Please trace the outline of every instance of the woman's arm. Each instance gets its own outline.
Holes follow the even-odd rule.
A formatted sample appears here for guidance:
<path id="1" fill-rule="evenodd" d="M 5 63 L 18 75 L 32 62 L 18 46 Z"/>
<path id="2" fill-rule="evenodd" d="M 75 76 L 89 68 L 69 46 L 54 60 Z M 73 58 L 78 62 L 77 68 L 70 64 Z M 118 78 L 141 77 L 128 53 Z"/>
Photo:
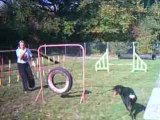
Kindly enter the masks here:
<path id="1" fill-rule="evenodd" d="M 21 49 L 17 49 L 16 52 L 17 57 L 21 58 L 19 59 L 23 59 L 23 58 L 25 54 L 27 49 L 25 47 L 25 49 L 22 53 L 22 51 L 19 50 Z"/>
<path id="2" fill-rule="evenodd" d="M 26 49 L 28 50 L 28 55 L 29 53 L 30 60 L 33 60 L 33 55 L 30 49 Z"/>
<path id="3" fill-rule="evenodd" d="M 28 53 L 30 58 L 31 64 L 31 65 L 35 67 L 36 65 L 33 59 L 33 55 L 30 49 L 28 49 Z"/>

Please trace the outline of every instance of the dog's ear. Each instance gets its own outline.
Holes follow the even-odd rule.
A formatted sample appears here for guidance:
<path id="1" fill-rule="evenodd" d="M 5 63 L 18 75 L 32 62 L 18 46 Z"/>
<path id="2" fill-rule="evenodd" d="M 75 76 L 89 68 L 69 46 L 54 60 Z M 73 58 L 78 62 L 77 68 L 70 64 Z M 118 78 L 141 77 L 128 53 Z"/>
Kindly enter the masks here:
<path id="1" fill-rule="evenodd" d="M 117 92 L 119 95 L 121 92 L 121 86 L 119 85 L 117 85 L 113 87 L 113 91 Z"/>
<path id="2" fill-rule="evenodd" d="M 121 88 L 118 88 L 117 91 L 120 95 L 121 92 Z"/>

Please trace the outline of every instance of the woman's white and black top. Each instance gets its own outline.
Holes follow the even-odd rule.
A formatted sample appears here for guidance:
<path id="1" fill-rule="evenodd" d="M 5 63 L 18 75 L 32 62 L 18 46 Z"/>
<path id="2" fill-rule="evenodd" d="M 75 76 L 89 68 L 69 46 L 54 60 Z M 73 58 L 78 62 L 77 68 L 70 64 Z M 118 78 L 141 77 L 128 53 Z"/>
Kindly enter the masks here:
<path id="1" fill-rule="evenodd" d="M 25 53 L 21 59 L 20 57 L 22 52 L 24 52 L 24 50 L 19 48 L 16 50 L 17 59 L 17 63 L 23 63 L 21 64 L 28 63 L 29 62 L 32 56 L 32 54 L 30 50 L 31 49 L 27 49 Z"/>

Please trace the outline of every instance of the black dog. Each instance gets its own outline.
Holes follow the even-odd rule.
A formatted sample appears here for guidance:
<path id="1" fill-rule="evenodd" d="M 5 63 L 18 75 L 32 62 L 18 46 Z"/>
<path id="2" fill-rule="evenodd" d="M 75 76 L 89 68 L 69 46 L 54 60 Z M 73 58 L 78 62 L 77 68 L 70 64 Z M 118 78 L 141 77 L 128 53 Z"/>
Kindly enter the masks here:
<path id="1" fill-rule="evenodd" d="M 133 113 L 133 108 L 137 100 L 137 97 L 133 89 L 128 87 L 125 87 L 121 85 L 117 85 L 113 87 L 113 93 L 114 91 L 113 97 L 117 96 L 115 95 L 120 95 L 125 106 L 130 113 L 130 115 L 132 119 L 133 120 L 135 119 Z"/>

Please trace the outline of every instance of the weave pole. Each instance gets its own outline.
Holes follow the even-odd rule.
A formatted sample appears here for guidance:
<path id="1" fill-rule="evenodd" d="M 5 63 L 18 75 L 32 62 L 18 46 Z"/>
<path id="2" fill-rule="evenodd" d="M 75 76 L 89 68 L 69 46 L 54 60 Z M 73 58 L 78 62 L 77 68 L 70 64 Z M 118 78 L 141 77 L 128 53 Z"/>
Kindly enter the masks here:
<path id="1" fill-rule="evenodd" d="M 48 57 L 48 66 L 47 64 L 48 68 L 48 72 L 50 72 L 50 67 L 49 67 L 51 62 L 50 61 L 50 57 Z"/>
<path id="2" fill-rule="evenodd" d="M 2 82 L 3 74 L 3 56 L 0 56 L 0 61 L 1 59 L 0 66 L 0 71 L 1 69 L 0 78 L 0 86 L 2 86 Z"/>
<path id="3" fill-rule="evenodd" d="M 19 71 L 17 77 L 17 82 L 19 82 L 20 78 Z"/>
<path id="4" fill-rule="evenodd" d="M 0 88 L 2 85 L 2 78 L 0 76 Z"/>
<path id="5" fill-rule="evenodd" d="M 37 78 L 39 78 L 39 74 L 38 67 L 39 69 L 38 61 L 38 57 L 36 60 L 36 66 L 37 64 L 36 68 L 37 66 L 36 74 Z"/>
<path id="6" fill-rule="evenodd" d="M 44 57 L 43 56 L 40 58 L 41 60 L 42 67 L 44 64 Z M 43 68 L 42 72 L 43 76 L 45 76 L 45 72 Z M 46 53 L 45 54 L 46 56 Z M 38 63 L 37 62 L 37 64 L 38 64 Z M 37 70 L 38 72 L 38 69 Z"/>
<path id="7" fill-rule="evenodd" d="M 59 55 L 57 56 L 58 62 L 60 62 L 60 59 Z"/>
<path id="8" fill-rule="evenodd" d="M 41 56 L 42 60 L 42 66 L 44 63 L 44 58 L 42 57 Z"/>
<path id="9" fill-rule="evenodd" d="M 42 72 L 42 67 L 41 63 L 40 54 L 41 49 L 46 47 L 46 48 L 61 47 L 70 47 L 68 46 L 75 47 L 79 47 L 82 51 L 83 60 L 82 67 L 82 84 L 83 90 L 82 95 L 80 101 L 80 103 L 85 102 L 86 98 L 86 92 L 85 94 L 86 89 L 85 82 L 85 58 L 86 54 L 85 56 L 85 51 L 83 46 L 79 44 L 59 44 L 55 45 L 43 45 L 38 48 L 38 60 L 39 70 L 38 68 L 40 75 L 40 81 L 41 87 L 39 91 L 39 92 L 36 97 L 35 101 L 36 103 L 41 95 L 42 102 L 44 102 L 44 94 L 43 85 L 44 77 L 41 75 L 43 75 Z"/>
<path id="10" fill-rule="evenodd" d="M 8 80 L 8 84 L 10 87 L 11 79 L 11 60 L 9 60 L 9 66 L 8 73 L 9 77 Z"/>
<path id="11" fill-rule="evenodd" d="M 63 57 L 62 59 L 63 63 L 62 61 L 63 64 L 63 67 L 65 67 L 65 55 L 61 56 Z"/>

